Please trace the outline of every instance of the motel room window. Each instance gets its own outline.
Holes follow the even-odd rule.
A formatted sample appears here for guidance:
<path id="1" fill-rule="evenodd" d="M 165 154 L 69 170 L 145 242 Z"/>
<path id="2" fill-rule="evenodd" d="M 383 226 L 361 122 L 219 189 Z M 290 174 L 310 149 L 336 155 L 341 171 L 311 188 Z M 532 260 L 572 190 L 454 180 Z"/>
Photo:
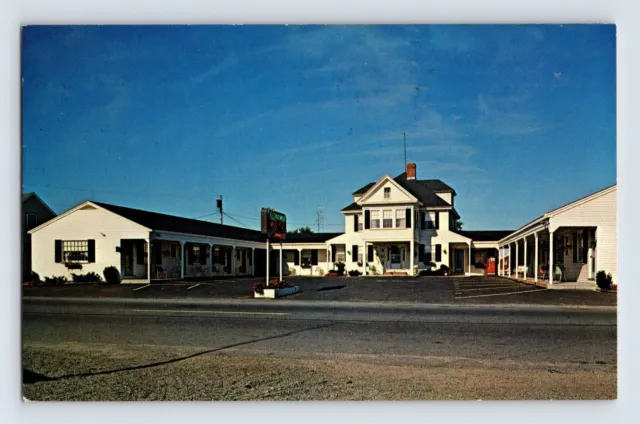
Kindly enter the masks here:
<path id="1" fill-rule="evenodd" d="M 390 199 L 390 189 L 389 187 L 385 187 L 384 190 L 384 199 Z"/>
<path id="2" fill-rule="evenodd" d="M 433 212 L 428 212 L 426 213 L 425 214 L 425 223 L 424 228 L 427 229 L 433 229 L 435 228 L 434 223 L 435 219 L 434 214 Z"/>
<path id="3" fill-rule="evenodd" d="M 392 214 L 392 210 L 384 210 L 383 213 L 383 228 L 392 228 L 393 224 Z"/>
<path id="4" fill-rule="evenodd" d="M 406 211 L 403 209 L 397 209 L 395 213 L 396 215 L 396 228 L 406 228 Z"/>
<path id="5" fill-rule="evenodd" d="M 89 258 L 89 245 L 88 240 L 82 240 L 78 241 L 62 241 L 62 255 L 64 262 L 88 262 Z"/>
<path id="6" fill-rule="evenodd" d="M 171 243 L 170 246 L 170 257 L 173 258 L 177 258 L 177 244 L 175 243 Z"/>
<path id="7" fill-rule="evenodd" d="M 312 263 L 312 250 L 303 250 L 302 253 L 301 257 L 302 259 L 302 263 L 301 263 L 303 267 L 310 267 Z"/>
<path id="8" fill-rule="evenodd" d="M 370 213 L 370 225 L 372 229 L 376 228 L 380 228 L 380 211 L 378 210 L 371 210 Z"/>
<path id="9" fill-rule="evenodd" d="M 339 251 L 337 252 L 336 253 L 336 261 L 339 262 L 346 263 L 346 256 L 344 251 Z"/>
<path id="10" fill-rule="evenodd" d="M 31 230 L 37 226 L 37 214 L 35 213 L 26 213 L 25 220 L 25 227 L 27 231 Z"/>

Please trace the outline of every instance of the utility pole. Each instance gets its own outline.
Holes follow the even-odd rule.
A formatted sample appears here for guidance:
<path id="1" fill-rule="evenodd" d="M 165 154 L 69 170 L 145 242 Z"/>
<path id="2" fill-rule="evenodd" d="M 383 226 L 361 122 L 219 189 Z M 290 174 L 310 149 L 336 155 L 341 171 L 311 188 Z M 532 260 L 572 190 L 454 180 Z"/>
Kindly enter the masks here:
<path id="1" fill-rule="evenodd" d="M 321 225 L 323 222 L 323 206 L 319 206 L 317 213 L 317 232 L 320 233 L 321 231 Z"/>
<path id="2" fill-rule="evenodd" d="M 217 208 L 219 212 L 220 216 L 220 223 L 222 226 L 223 222 L 223 213 L 222 198 L 222 194 L 221 196 L 220 194 L 219 199 L 217 199 Z"/>

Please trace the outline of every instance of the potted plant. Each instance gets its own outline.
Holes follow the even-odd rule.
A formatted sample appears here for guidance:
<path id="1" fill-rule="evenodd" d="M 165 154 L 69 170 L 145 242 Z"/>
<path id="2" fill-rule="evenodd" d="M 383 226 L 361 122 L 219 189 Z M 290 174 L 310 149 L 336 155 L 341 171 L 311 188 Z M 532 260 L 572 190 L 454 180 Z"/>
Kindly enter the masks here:
<path id="1" fill-rule="evenodd" d="M 334 263 L 334 264 L 337 269 L 338 274 L 339 276 L 343 276 L 345 271 L 345 267 L 346 265 L 342 261 L 338 261 Z"/>
<path id="2" fill-rule="evenodd" d="M 443 264 L 440 266 L 440 270 L 444 276 L 447 276 L 449 273 L 449 267 Z"/>
<path id="3" fill-rule="evenodd" d="M 598 287 L 602 290 L 611 290 L 612 284 L 612 278 L 611 274 L 608 274 L 604 271 L 602 270 L 597 272 L 596 277 L 596 283 Z"/>
<path id="4" fill-rule="evenodd" d="M 276 298 L 285 296 L 296 293 L 298 291 L 298 287 L 284 280 L 270 279 L 268 287 L 265 281 L 259 281 L 253 285 L 254 298 Z"/>

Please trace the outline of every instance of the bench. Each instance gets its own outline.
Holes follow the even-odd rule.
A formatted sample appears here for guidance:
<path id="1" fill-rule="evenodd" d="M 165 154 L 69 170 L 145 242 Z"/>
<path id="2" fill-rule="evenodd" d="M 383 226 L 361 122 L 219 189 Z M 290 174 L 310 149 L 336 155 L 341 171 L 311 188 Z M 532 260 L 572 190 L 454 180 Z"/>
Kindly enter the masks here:
<path id="1" fill-rule="evenodd" d="M 517 266 L 516 271 L 516 277 L 518 277 L 521 273 L 524 279 L 525 278 L 526 278 L 528 267 L 526 266 Z"/>

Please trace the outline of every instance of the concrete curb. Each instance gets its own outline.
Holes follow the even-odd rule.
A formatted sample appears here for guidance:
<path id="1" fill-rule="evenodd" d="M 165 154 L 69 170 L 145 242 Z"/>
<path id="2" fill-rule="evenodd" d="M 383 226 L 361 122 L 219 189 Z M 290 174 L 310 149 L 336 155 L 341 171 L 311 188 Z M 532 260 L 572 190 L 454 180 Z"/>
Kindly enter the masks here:
<path id="1" fill-rule="evenodd" d="M 34 296 L 27 296 L 22 299 L 29 303 L 112 304 L 141 305 L 157 304 L 183 306 L 233 306 L 278 308 L 305 308 L 328 309 L 357 309 L 369 308 L 381 310 L 401 310 L 434 311 L 455 310 L 478 311 L 557 311 L 561 310 L 568 311 L 617 311 L 617 306 L 557 305 L 522 304 L 502 304 L 498 305 L 476 304 L 441 304 L 398 302 L 373 302 L 325 301 L 292 300 L 282 299 L 274 300 L 252 299 L 169 299 L 97 298 L 58 297 Z"/>

